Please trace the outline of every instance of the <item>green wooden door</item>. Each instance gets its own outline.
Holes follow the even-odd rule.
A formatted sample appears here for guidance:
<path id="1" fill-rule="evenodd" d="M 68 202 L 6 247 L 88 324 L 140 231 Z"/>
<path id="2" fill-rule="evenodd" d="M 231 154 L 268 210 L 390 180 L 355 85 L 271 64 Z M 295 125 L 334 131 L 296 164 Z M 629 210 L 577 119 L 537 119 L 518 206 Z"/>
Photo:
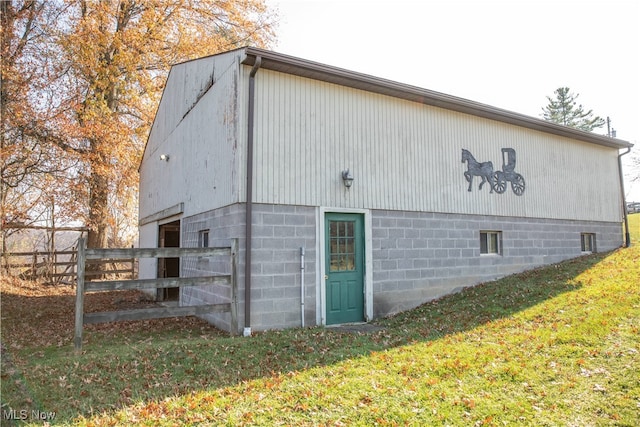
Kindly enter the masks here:
<path id="1" fill-rule="evenodd" d="M 362 214 L 350 214 L 329 213 L 325 214 L 326 305 L 326 325 L 364 321 L 364 223 Z"/>

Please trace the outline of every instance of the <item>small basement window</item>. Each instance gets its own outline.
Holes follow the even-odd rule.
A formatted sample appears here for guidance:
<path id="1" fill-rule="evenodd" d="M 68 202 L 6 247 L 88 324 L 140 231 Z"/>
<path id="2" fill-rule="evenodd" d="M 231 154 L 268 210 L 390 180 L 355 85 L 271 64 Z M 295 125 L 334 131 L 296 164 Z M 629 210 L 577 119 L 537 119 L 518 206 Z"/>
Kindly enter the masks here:
<path id="1" fill-rule="evenodd" d="M 204 248 L 209 247 L 209 230 L 207 229 L 208 230 L 203 230 L 199 231 L 198 246 Z"/>
<path id="2" fill-rule="evenodd" d="M 593 233 L 581 233 L 581 251 L 584 253 L 591 253 L 596 252 L 595 238 L 595 234 Z"/>
<path id="3" fill-rule="evenodd" d="M 489 254 L 502 255 L 502 231 L 480 231 L 480 252 L 483 256 L 485 254 Z"/>

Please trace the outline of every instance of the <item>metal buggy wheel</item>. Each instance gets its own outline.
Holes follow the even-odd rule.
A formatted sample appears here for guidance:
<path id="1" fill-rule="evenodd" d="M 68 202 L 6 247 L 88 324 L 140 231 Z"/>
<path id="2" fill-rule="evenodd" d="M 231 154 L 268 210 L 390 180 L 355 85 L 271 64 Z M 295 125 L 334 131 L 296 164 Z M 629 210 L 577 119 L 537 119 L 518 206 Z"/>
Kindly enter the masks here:
<path id="1" fill-rule="evenodd" d="M 501 194 L 505 192 L 507 186 L 506 181 L 502 172 L 499 171 L 494 173 L 493 177 L 494 185 L 493 183 L 493 188 L 496 193 Z"/>
<path id="2" fill-rule="evenodd" d="M 523 194 L 525 190 L 525 181 L 522 175 L 518 174 L 516 174 L 514 178 L 511 182 L 512 189 L 515 194 L 519 196 Z"/>

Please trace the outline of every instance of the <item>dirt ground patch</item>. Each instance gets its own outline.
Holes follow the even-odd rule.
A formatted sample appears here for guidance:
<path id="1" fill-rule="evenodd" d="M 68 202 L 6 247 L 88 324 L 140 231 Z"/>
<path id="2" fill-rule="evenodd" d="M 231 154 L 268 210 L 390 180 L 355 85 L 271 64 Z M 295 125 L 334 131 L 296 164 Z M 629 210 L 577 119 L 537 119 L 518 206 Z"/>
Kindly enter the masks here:
<path id="1" fill-rule="evenodd" d="M 0 280 L 1 289 L 2 329 L 2 342 L 6 347 L 17 350 L 34 346 L 40 347 L 72 345 L 74 330 L 75 288 L 67 285 L 54 286 L 32 281 L 27 281 L 3 276 Z M 227 335 L 205 321 L 194 317 L 159 319 L 131 322 L 119 322 L 90 325 L 85 325 L 85 335 L 96 333 L 102 337 L 123 336 L 141 331 L 152 333 L 171 332 L 189 334 L 194 333 L 210 335 Z M 85 294 L 85 312 L 97 312 L 152 307 L 157 305 L 140 291 L 93 292 Z"/>

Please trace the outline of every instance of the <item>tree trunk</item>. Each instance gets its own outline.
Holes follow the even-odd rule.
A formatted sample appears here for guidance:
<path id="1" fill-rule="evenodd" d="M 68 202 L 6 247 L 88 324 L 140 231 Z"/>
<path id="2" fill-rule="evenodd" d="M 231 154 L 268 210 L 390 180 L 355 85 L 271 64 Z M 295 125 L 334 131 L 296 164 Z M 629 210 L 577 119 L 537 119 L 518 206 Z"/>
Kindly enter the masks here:
<path id="1" fill-rule="evenodd" d="M 90 178 L 89 215 L 89 229 L 87 243 L 87 248 L 106 248 L 108 242 L 107 235 L 109 219 L 108 202 L 108 195 L 109 187 L 107 178 L 95 172 L 93 172 Z"/>
<path id="2" fill-rule="evenodd" d="M 94 171 L 90 177 L 89 181 L 90 185 L 89 208 L 89 228 L 87 242 L 87 248 L 106 248 L 108 243 L 107 239 L 108 221 L 108 179 Z M 86 280 L 92 280 L 101 279 L 104 268 L 104 264 L 96 263 L 87 263 L 86 268 Z"/>

